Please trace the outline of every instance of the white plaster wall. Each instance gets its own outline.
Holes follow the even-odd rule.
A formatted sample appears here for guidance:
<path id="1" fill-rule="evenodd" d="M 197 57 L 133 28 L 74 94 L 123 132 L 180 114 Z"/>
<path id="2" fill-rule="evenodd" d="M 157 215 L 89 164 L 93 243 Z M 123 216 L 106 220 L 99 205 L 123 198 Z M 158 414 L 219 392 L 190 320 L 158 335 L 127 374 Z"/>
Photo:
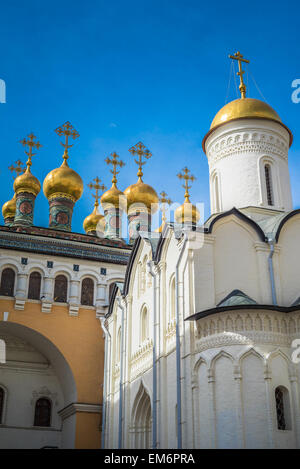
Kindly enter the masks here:
<path id="1" fill-rule="evenodd" d="M 183 323 L 183 318 L 190 313 L 213 307 L 234 289 L 239 289 L 260 303 L 270 303 L 270 289 L 268 269 L 269 248 L 258 237 L 252 227 L 232 216 L 223 219 L 216 223 L 203 248 L 196 252 L 183 256 L 179 271 L 180 288 L 179 294 L 182 370 L 182 416 L 183 442 L 185 448 L 246 448 L 297 447 L 296 430 L 300 426 L 298 381 L 291 386 L 290 375 L 293 365 L 289 359 L 278 358 L 274 354 L 279 349 L 287 357 L 291 356 L 291 332 L 296 338 L 300 321 L 296 312 L 289 317 L 283 314 L 267 311 L 220 313 L 198 321 L 199 331 L 195 324 Z M 169 314 L 169 282 L 174 274 L 179 252 L 178 241 L 173 237 L 166 243 L 157 269 L 158 289 L 159 338 L 158 376 L 159 442 L 161 448 L 177 448 L 175 336 L 167 329 Z M 142 241 L 133 269 L 128 298 L 123 299 L 126 306 L 126 332 L 128 339 L 125 351 L 126 385 L 124 419 L 125 447 L 132 446 L 133 436 L 130 432 L 135 399 L 142 381 L 150 396 L 152 395 L 152 356 L 149 348 L 149 362 L 139 361 L 140 375 L 132 377 L 131 356 L 139 347 L 139 329 L 140 309 L 146 302 L 151 312 L 153 291 L 150 282 L 144 293 L 139 293 L 138 262 L 146 256 L 151 260 L 151 252 L 146 241 Z M 294 300 L 288 287 L 292 285 L 296 292 L 298 274 L 293 265 L 292 245 L 299 236 L 299 220 L 294 225 L 291 219 L 286 226 L 293 234 L 286 237 L 284 230 L 274 257 L 275 270 L 285 271 L 288 305 Z M 274 389 L 278 385 L 285 385 L 290 392 L 293 426 L 290 432 L 277 431 Z M 121 309 L 116 308 L 109 322 L 113 345 L 120 323 Z M 118 427 L 118 420 L 116 412 L 110 422 L 114 445 Z M 118 376 L 115 383 L 111 385 L 110 390 L 118 403 Z M 153 321 L 151 314 L 149 330 L 152 335 Z M 110 366 L 113 371 L 113 358 Z"/>
<path id="2" fill-rule="evenodd" d="M 234 217 L 230 218 L 226 217 L 215 224 L 213 235 L 215 236 L 214 251 L 214 272 L 215 294 L 214 306 L 222 300 L 235 289 L 239 289 L 249 296 L 256 300 L 259 298 L 259 273 L 257 261 L 257 255 L 254 244 L 258 241 L 258 237 L 254 230 L 238 220 Z"/>
<path id="3" fill-rule="evenodd" d="M 299 247 L 300 225 L 300 215 L 296 215 L 286 222 L 281 232 L 278 245 L 279 249 L 277 271 L 278 276 L 280 280 L 280 284 L 277 286 L 280 288 L 281 298 L 281 303 L 285 306 L 289 306 L 300 297 L 299 285 L 300 269 L 300 251 Z"/>
<path id="4" fill-rule="evenodd" d="M 242 385 L 243 407 L 243 417 L 244 429 L 245 447 L 253 449 L 262 449 L 268 447 L 268 440 L 266 430 L 268 425 L 266 412 L 267 404 L 264 378 L 263 361 L 261 357 L 253 353 L 250 353 L 243 358 L 241 365 Z"/>

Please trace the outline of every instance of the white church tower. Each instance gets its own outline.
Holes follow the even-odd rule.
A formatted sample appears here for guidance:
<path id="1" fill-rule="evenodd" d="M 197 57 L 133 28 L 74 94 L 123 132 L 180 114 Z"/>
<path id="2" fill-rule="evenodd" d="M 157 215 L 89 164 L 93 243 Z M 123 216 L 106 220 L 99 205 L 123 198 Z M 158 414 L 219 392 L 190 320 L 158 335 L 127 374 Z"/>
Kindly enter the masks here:
<path id="1" fill-rule="evenodd" d="M 288 151 L 293 139 L 291 132 L 283 123 L 277 113 L 266 103 L 256 99 L 246 98 L 246 88 L 243 78 L 242 62 L 248 63 L 239 52 L 229 58 L 238 60 L 239 68 L 241 98 L 227 104 L 218 112 L 213 121 L 210 129 L 203 141 L 203 149 L 207 156 L 209 165 L 211 210 L 212 214 L 226 211 L 233 208 L 259 207 L 282 211 L 291 211 L 292 203 L 288 164 Z"/>

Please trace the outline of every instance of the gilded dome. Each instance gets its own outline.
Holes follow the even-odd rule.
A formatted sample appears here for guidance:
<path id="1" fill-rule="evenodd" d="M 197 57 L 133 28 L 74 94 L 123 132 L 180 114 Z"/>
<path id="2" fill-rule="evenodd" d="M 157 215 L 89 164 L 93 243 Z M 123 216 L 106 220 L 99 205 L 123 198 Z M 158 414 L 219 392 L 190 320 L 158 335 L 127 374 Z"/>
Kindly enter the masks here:
<path id="1" fill-rule="evenodd" d="M 81 196 L 83 192 L 83 182 L 79 174 L 69 167 L 67 162 L 65 159 L 60 168 L 53 169 L 46 177 L 43 184 L 43 189 L 44 193 L 48 200 L 59 196 L 63 196 L 69 198 L 75 203 Z"/>
<path id="2" fill-rule="evenodd" d="M 113 183 L 111 188 L 105 192 L 103 194 L 101 198 L 101 204 L 104 210 L 106 209 L 106 205 L 112 205 L 116 208 L 121 208 L 122 210 L 126 210 L 126 197 L 122 191 L 118 189 L 115 183 Z"/>
<path id="3" fill-rule="evenodd" d="M 105 220 L 103 215 L 98 212 L 98 208 L 96 205 L 92 213 L 86 217 L 83 223 L 83 227 L 87 235 L 88 233 L 97 231 L 97 225 L 99 231 L 104 232 L 105 224 Z M 100 223 L 98 227 L 98 225 L 99 221 Z"/>
<path id="4" fill-rule="evenodd" d="M 14 197 L 10 200 L 5 203 L 4 204 L 2 207 L 2 214 L 4 219 L 10 218 L 14 218 L 15 217 L 16 209 L 16 197 L 14 193 Z"/>
<path id="5" fill-rule="evenodd" d="M 35 196 L 37 196 L 41 189 L 41 185 L 38 179 L 34 176 L 32 174 L 30 170 L 30 166 L 28 166 L 25 172 L 17 177 L 14 182 L 14 190 L 16 194 L 24 192 L 30 193 L 34 195 Z"/>
<path id="6" fill-rule="evenodd" d="M 179 207 L 176 209 L 175 214 L 175 221 L 180 224 L 187 223 L 191 223 L 195 224 L 199 221 L 201 216 L 196 206 L 191 203 L 190 202 L 190 201 L 186 199 L 184 203 Z"/>
<path id="7" fill-rule="evenodd" d="M 146 206 L 149 213 L 151 210 L 151 204 L 158 204 L 159 199 L 157 194 L 155 190 L 149 185 L 144 183 L 140 177 L 138 182 L 128 187 L 124 192 L 124 193 L 127 198 L 127 212 L 133 204 L 142 204 Z M 157 211 L 157 207 L 152 207 L 152 213 L 155 213 Z"/>
<path id="8" fill-rule="evenodd" d="M 262 118 L 276 121 L 282 124 L 282 122 L 279 116 L 275 110 L 265 102 L 256 99 L 248 98 L 241 98 L 228 103 L 217 113 L 211 125 L 210 130 L 220 125 L 235 119 L 248 118 Z"/>
<path id="9" fill-rule="evenodd" d="M 292 144 L 293 137 L 291 131 L 282 123 L 281 119 L 275 110 L 269 105 L 267 103 L 260 100 L 249 98 L 241 98 L 228 103 L 222 108 L 218 112 L 212 122 L 209 133 L 205 137 L 203 141 L 203 147 L 205 150 L 205 142 L 208 136 L 215 128 L 232 121 L 239 119 L 251 119 L 255 118 L 260 119 L 265 119 L 277 122 L 283 126 L 290 134 L 290 144 Z"/>

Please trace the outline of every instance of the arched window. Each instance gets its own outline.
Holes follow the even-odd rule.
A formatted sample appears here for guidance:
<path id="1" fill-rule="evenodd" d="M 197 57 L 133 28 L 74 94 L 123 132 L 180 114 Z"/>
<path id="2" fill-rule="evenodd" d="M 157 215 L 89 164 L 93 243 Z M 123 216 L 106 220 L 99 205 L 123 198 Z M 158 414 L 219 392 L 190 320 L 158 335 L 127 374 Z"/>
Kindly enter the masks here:
<path id="1" fill-rule="evenodd" d="M 51 423 L 51 403 L 49 399 L 45 398 L 41 398 L 36 401 L 35 410 L 34 422 L 34 426 L 46 427 L 50 427 Z"/>
<path id="2" fill-rule="evenodd" d="M 274 204 L 273 195 L 272 181 L 271 172 L 271 166 L 268 164 L 264 166 L 265 172 L 265 180 L 266 186 L 267 200 L 267 204 L 271 206 L 275 205 Z"/>
<path id="3" fill-rule="evenodd" d="M 149 338 L 149 324 L 148 311 L 146 306 L 145 306 L 142 311 L 141 316 L 141 344 Z"/>
<path id="4" fill-rule="evenodd" d="M 290 430 L 291 428 L 290 407 L 289 396 L 289 392 L 284 386 L 280 386 L 275 389 L 276 415 L 277 413 L 277 428 L 280 430 Z"/>
<path id="5" fill-rule="evenodd" d="M 38 300 L 40 299 L 41 283 L 41 274 L 38 272 L 32 272 L 30 275 L 29 279 L 28 298 L 31 299 Z"/>
<path id="6" fill-rule="evenodd" d="M 0 425 L 2 422 L 4 410 L 4 404 L 5 394 L 4 389 L 0 387 Z"/>
<path id="7" fill-rule="evenodd" d="M 57 302 L 65 303 L 67 302 L 68 282 L 68 281 L 65 275 L 59 275 L 55 278 L 54 297 L 54 301 Z"/>
<path id="8" fill-rule="evenodd" d="M 94 281 L 90 278 L 86 278 L 82 280 L 81 299 L 81 304 L 84 305 L 93 306 L 94 302 Z"/>
<path id="9" fill-rule="evenodd" d="M 175 318 L 175 309 L 176 311 L 175 304 L 176 299 L 175 284 L 175 277 L 173 277 L 172 281 L 171 279 L 170 290 L 170 319 L 172 322 Z"/>
<path id="10" fill-rule="evenodd" d="M 15 273 L 13 269 L 9 268 L 5 268 L 2 273 L 1 279 L 0 292 L 1 295 L 6 296 L 13 297 L 14 295 L 15 275 Z"/>

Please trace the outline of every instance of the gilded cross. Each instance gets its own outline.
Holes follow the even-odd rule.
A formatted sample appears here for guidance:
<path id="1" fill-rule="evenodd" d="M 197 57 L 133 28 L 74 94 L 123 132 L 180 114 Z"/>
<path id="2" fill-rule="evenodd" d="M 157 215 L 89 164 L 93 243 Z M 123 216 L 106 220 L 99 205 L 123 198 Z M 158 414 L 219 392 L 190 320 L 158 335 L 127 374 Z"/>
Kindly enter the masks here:
<path id="1" fill-rule="evenodd" d="M 182 169 L 183 173 L 179 173 L 177 176 L 179 179 L 184 180 L 184 185 L 182 186 L 185 190 L 185 202 L 190 202 L 189 197 L 189 189 L 191 188 L 191 184 L 189 187 L 189 181 L 193 182 L 197 179 L 192 175 L 190 174 L 190 170 L 186 167 Z"/>
<path id="2" fill-rule="evenodd" d="M 166 205 L 171 205 L 172 201 L 169 197 L 168 199 L 167 196 L 166 192 L 162 191 L 160 194 L 159 202 L 161 203 L 162 214 L 162 218 L 163 224 L 166 220 Z"/>
<path id="3" fill-rule="evenodd" d="M 99 197 L 100 199 L 99 191 L 104 191 L 107 189 L 105 185 L 101 184 L 101 179 L 100 179 L 97 177 L 93 179 L 93 182 L 89 183 L 88 186 L 91 190 L 95 189 L 95 194 L 92 194 L 92 195 L 95 199 L 95 205 L 96 207 L 99 206 Z"/>
<path id="4" fill-rule="evenodd" d="M 33 153 L 33 149 L 39 149 L 43 146 L 38 142 L 40 141 L 34 141 L 37 137 L 32 133 L 28 135 L 27 139 L 25 138 L 20 141 L 20 143 L 25 147 L 29 146 L 28 147 L 28 151 L 26 150 L 25 149 L 25 153 L 28 157 L 28 161 L 26 162 L 27 168 L 28 170 L 32 165 L 32 156 L 36 156 L 36 153 Z"/>
<path id="5" fill-rule="evenodd" d="M 73 145 L 74 144 L 69 145 L 69 139 L 70 137 L 74 139 L 74 140 L 79 137 L 79 134 L 73 126 L 68 121 L 56 129 L 55 130 L 56 134 L 60 136 L 65 136 L 65 143 L 60 142 L 62 146 L 63 146 L 65 150 L 64 151 L 63 157 L 65 161 L 69 158 L 68 151 L 68 149 L 72 147 Z"/>
<path id="6" fill-rule="evenodd" d="M 13 165 L 9 166 L 8 168 L 12 173 L 14 172 L 16 173 L 16 177 L 15 175 L 14 179 L 20 175 L 20 174 L 24 172 L 25 168 L 25 166 L 20 159 L 15 162 L 15 166 Z"/>
<path id="7" fill-rule="evenodd" d="M 129 152 L 134 156 L 138 155 L 138 159 L 135 159 L 136 164 L 140 167 L 139 168 L 137 175 L 141 181 L 143 174 L 142 170 L 142 166 L 146 164 L 146 161 L 143 161 L 143 156 L 147 159 L 151 158 L 152 154 L 143 144 L 142 142 L 138 142 L 137 144 L 129 149 Z"/>
<path id="8" fill-rule="evenodd" d="M 113 169 L 109 171 L 113 174 L 113 176 L 112 183 L 115 184 L 117 183 L 117 177 L 116 179 L 117 173 L 118 175 L 120 171 L 117 171 L 117 167 L 123 168 L 121 167 L 125 166 L 125 164 L 122 160 L 118 160 L 119 156 L 117 153 L 113 152 L 112 154 L 111 152 L 111 160 L 108 156 L 105 160 L 106 163 L 113 166 Z"/>
<path id="9" fill-rule="evenodd" d="M 248 64 L 251 62 L 248 60 L 244 59 L 243 55 L 239 52 L 237 52 L 233 55 L 229 55 L 229 58 L 233 59 L 238 61 L 239 71 L 237 74 L 240 78 L 240 85 L 239 87 L 241 94 L 242 99 L 246 98 L 246 86 L 244 82 L 243 76 L 245 72 L 242 68 L 242 63 L 246 63 Z"/>

